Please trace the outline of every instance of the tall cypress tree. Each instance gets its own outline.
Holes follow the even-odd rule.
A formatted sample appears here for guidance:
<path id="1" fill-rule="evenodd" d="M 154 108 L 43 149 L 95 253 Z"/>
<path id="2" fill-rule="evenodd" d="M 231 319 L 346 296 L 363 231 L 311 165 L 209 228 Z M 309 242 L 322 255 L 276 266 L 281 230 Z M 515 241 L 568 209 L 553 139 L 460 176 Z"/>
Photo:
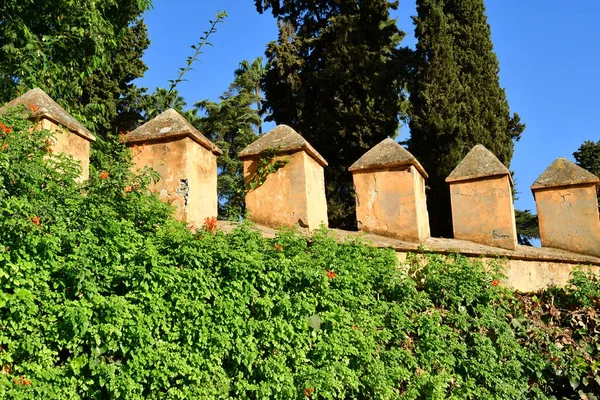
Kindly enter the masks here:
<path id="1" fill-rule="evenodd" d="M 415 63 L 410 87 L 411 99 L 409 149 L 423 164 L 430 176 L 429 182 L 428 205 L 432 234 L 447 237 L 452 234 L 450 198 L 445 179 L 474 145 L 483 144 L 508 167 L 513 153 L 514 141 L 518 141 L 525 127 L 520 121 L 517 114 L 511 115 L 505 93 L 499 84 L 499 64 L 493 48 L 483 0 L 417 0 L 417 15 L 414 19 L 416 36 L 418 41 L 415 53 Z"/>
<path id="2" fill-rule="evenodd" d="M 263 84 L 266 98 L 264 105 L 272 114 L 267 120 L 290 125 L 301 134 L 322 154 L 329 164 L 325 172 L 330 227 L 356 228 L 352 179 L 347 168 L 365 152 L 385 138 L 396 136 L 402 104 L 401 99 L 403 84 L 399 71 L 405 63 L 404 51 L 398 48 L 403 35 L 389 15 L 389 9 L 397 7 L 397 3 L 384 0 L 254 0 L 260 13 L 270 9 L 279 22 L 279 40 L 269 44 L 266 52 L 270 66 Z"/>

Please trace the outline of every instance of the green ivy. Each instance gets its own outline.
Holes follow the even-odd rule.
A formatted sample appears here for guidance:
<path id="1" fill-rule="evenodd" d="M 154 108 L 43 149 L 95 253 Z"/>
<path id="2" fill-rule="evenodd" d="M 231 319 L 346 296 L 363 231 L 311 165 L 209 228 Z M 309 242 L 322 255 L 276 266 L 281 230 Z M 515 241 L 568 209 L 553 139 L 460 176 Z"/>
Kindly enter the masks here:
<path id="1" fill-rule="evenodd" d="M 401 266 L 393 250 L 376 248 L 357 240 L 340 243 L 324 229 L 307 238 L 292 230 L 280 231 L 275 239 L 266 239 L 246 224 L 227 234 L 206 228 L 195 231 L 171 218 L 172 210 L 147 189 L 153 174 L 133 175 L 126 151 L 116 140 L 101 143 L 104 155 L 95 152 L 90 180 L 80 185 L 76 179 L 80 171 L 75 160 L 49 152 L 47 131 L 31 131 L 31 124 L 18 113 L 1 116 L 0 159 L 0 397 L 10 399 L 76 399 L 80 398 L 179 399 L 492 399 L 592 398 L 598 391 L 598 327 L 594 318 L 599 309 L 600 286 L 595 278 L 577 273 L 570 287 L 524 296 L 502 288 L 502 261 L 487 264 L 460 256 L 425 255 L 423 260 L 413 255 Z"/>

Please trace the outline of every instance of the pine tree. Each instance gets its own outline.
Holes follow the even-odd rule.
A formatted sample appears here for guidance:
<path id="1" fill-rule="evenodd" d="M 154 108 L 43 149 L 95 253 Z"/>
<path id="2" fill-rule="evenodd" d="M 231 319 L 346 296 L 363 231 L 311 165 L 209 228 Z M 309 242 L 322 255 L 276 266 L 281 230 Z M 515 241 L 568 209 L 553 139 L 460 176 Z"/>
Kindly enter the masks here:
<path id="1" fill-rule="evenodd" d="M 325 173 L 330 227 L 356 228 L 352 179 L 347 168 L 367 151 L 382 140 L 397 135 L 402 104 L 401 98 L 403 90 L 402 73 L 406 51 L 398 48 L 403 35 L 389 15 L 389 10 L 397 7 L 397 3 L 384 0 L 324 0 L 307 2 L 303 0 L 255 0 L 257 10 L 261 13 L 270 9 L 279 22 L 279 39 L 269 44 L 266 52 L 270 67 L 264 80 L 265 108 L 272 113 L 267 119 L 277 123 L 290 125 L 312 144 L 329 163 Z"/>
<path id="2" fill-rule="evenodd" d="M 220 103 L 205 100 L 195 104 L 196 108 L 205 112 L 206 116 L 198 119 L 197 128 L 221 148 L 224 154 L 217 159 L 219 171 L 218 179 L 219 209 L 219 215 L 227 219 L 237 219 L 245 213 L 245 196 L 243 174 L 243 163 L 239 160 L 238 153 L 251 143 L 257 139 L 257 131 L 261 125 L 260 109 L 254 108 L 255 104 L 261 100 L 260 83 L 262 76 L 263 65 L 262 58 L 259 57 L 252 62 L 242 61 L 239 68 L 235 71 L 235 79 L 228 89 L 220 98 Z"/>
<path id="3" fill-rule="evenodd" d="M 417 42 L 413 74 L 409 88 L 411 105 L 409 150 L 419 159 L 429 174 L 428 205 L 432 235 L 450 237 L 452 230 L 449 192 L 444 180 L 474 145 L 482 144 L 493 153 L 508 167 L 513 153 L 514 141 L 518 141 L 524 127 L 517 114 L 511 115 L 505 93 L 499 84 L 499 62 L 493 50 L 490 28 L 487 22 L 483 0 L 417 0 L 417 15 L 414 19 Z"/>
<path id="4" fill-rule="evenodd" d="M 246 59 L 240 63 L 239 68 L 234 71 L 236 78 L 233 85 L 239 89 L 237 90 L 244 90 L 249 93 L 253 92 L 255 96 L 256 108 L 259 115 L 262 115 L 261 102 L 263 100 L 262 93 L 260 86 L 262 81 L 266 74 L 268 67 L 264 65 L 263 57 L 258 57 L 250 63 Z M 260 136 L 262 133 L 262 119 L 258 126 L 258 132 Z"/>

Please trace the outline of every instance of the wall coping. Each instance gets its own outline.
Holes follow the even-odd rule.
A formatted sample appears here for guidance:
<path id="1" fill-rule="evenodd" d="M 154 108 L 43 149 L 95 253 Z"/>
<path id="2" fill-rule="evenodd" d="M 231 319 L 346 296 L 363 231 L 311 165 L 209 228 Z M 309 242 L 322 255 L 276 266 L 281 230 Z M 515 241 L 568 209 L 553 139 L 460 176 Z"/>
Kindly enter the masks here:
<path id="1" fill-rule="evenodd" d="M 249 145 L 239 153 L 238 157 L 242 160 L 257 156 L 268 151 L 274 151 L 278 154 L 292 153 L 300 151 L 304 151 L 316 161 L 320 165 L 325 168 L 329 163 L 299 134 L 291 127 L 282 124 L 277 126 L 273 129 Z"/>
<path id="2" fill-rule="evenodd" d="M 562 158 L 557 158 L 536 180 L 531 187 L 532 192 L 542 189 L 576 186 L 584 186 L 591 185 L 600 186 L 600 179 L 588 171 L 578 166 L 569 160 Z"/>
<path id="3" fill-rule="evenodd" d="M 510 172 L 506 167 L 497 157 L 480 143 L 472 148 L 469 152 L 445 180 L 446 183 L 453 183 L 490 177 L 501 176 L 508 175 L 511 186 L 515 186 L 514 185 Z"/>
<path id="4" fill-rule="evenodd" d="M 183 116 L 173 109 L 169 109 L 151 120 L 142 125 L 127 135 L 121 140 L 128 144 L 132 143 L 161 141 L 174 139 L 182 137 L 189 137 L 194 141 L 213 153 L 218 156 L 223 154 L 222 150 L 213 143 L 186 120 Z"/>
<path id="5" fill-rule="evenodd" d="M 397 167 L 407 165 L 413 165 L 419 172 L 423 178 L 428 178 L 428 174 L 418 160 L 407 150 L 391 138 L 387 138 L 372 148 L 348 168 L 351 173 L 362 172 L 377 169 Z"/>
<path id="6" fill-rule="evenodd" d="M 472 257 L 499 257 L 511 260 L 519 260 L 537 262 L 549 262 L 588 265 L 600 267 L 600 258 L 559 249 L 544 247 L 540 248 L 518 245 L 516 250 L 503 249 L 462 240 L 441 238 L 430 238 L 422 243 L 413 243 L 363 232 L 346 231 L 337 229 L 328 229 L 338 240 L 361 238 L 368 243 L 380 248 L 391 248 L 398 252 L 405 252 L 422 253 L 433 252 L 445 255 L 452 254 L 461 254 Z M 274 238 L 278 230 L 259 225 L 255 225 L 251 228 L 267 238 Z M 226 232 L 230 232 L 241 224 L 225 221 L 218 221 L 218 227 Z M 307 228 L 296 228 L 307 236 L 312 235 Z"/>
<path id="7" fill-rule="evenodd" d="M 32 112 L 31 119 L 38 119 L 45 118 L 58 125 L 62 125 L 70 131 L 91 142 L 96 141 L 96 137 L 76 119 L 68 113 L 46 93 L 39 88 L 35 88 L 28 91 L 22 95 L 10 101 L 0 108 L 0 115 L 3 114 L 10 108 L 22 105 Z"/>

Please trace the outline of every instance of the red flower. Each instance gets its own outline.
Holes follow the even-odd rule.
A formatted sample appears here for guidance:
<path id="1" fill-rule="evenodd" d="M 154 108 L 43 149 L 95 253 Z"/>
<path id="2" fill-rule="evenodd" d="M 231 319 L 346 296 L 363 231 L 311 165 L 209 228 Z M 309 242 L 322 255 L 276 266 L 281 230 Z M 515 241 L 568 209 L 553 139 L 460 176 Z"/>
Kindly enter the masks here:
<path id="1" fill-rule="evenodd" d="M 500 283 L 501 282 L 497 279 L 494 279 L 492 282 L 492 286 L 498 286 Z"/>
<path id="2" fill-rule="evenodd" d="M 330 270 L 328 272 L 327 270 L 327 275 L 329 279 L 332 279 L 336 277 L 337 275 L 334 271 Z"/>
<path id="3" fill-rule="evenodd" d="M 312 388 L 307 388 L 303 391 L 305 396 L 308 397 L 310 397 L 313 392 L 314 392 L 314 388 L 310 387 Z"/>
<path id="4" fill-rule="evenodd" d="M 31 110 L 31 111 L 35 113 L 39 108 L 37 105 L 31 103 L 30 102 L 29 107 Z"/>
<path id="5" fill-rule="evenodd" d="M 37 226 L 39 226 L 41 221 L 41 218 L 37 216 L 33 216 L 32 218 L 31 216 L 31 221 Z"/>
<path id="6" fill-rule="evenodd" d="M 107 179 L 109 177 L 109 173 L 107 171 L 103 171 L 100 175 L 100 179 Z"/>

